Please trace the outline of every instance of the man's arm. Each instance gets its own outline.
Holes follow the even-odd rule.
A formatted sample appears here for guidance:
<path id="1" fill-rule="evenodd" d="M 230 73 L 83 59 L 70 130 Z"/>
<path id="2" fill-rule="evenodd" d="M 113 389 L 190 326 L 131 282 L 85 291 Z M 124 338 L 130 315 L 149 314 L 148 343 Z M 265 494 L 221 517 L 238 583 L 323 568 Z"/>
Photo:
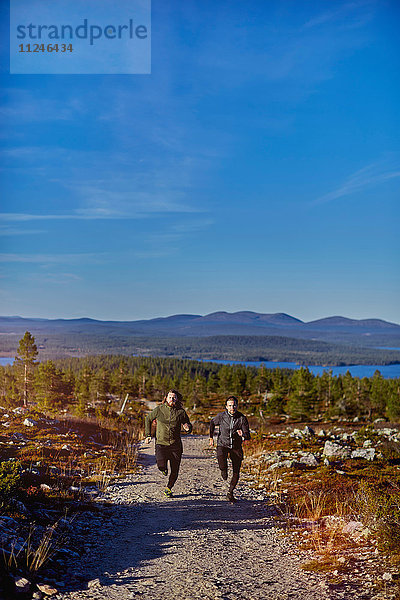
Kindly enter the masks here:
<path id="1" fill-rule="evenodd" d="M 154 419 L 156 419 L 158 411 L 158 407 L 154 408 L 151 412 L 146 415 L 145 420 L 145 437 L 147 438 L 151 438 L 151 425 Z"/>
<path id="2" fill-rule="evenodd" d="M 188 433 L 191 433 L 193 429 L 193 427 L 187 414 L 186 411 L 183 411 L 184 415 L 183 416 L 182 423 L 184 431 Z"/>
<path id="3" fill-rule="evenodd" d="M 213 438 L 216 425 L 219 425 L 219 416 L 221 415 L 217 415 L 217 416 L 211 419 L 210 424 L 209 442 L 210 446 L 214 446 L 214 442 Z"/>
<path id="4" fill-rule="evenodd" d="M 239 436 L 240 434 L 243 439 L 244 440 L 250 440 L 251 438 L 250 434 L 249 425 L 247 418 L 243 415 L 241 419 L 242 421 L 241 426 L 241 430 L 238 430 Z"/>

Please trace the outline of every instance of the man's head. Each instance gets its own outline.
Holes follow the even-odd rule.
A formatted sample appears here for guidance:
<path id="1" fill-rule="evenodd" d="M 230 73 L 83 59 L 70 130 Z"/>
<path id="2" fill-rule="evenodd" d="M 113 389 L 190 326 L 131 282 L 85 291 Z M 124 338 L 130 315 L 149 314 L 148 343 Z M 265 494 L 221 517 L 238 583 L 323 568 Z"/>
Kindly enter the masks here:
<path id="1" fill-rule="evenodd" d="M 182 397 L 180 393 L 176 390 L 174 389 L 170 389 L 164 399 L 164 402 L 171 407 L 181 403 L 182 399 Z"/>
<path id="2" fill-rule="evenodd" d="M 236 397 L 235 396 L 231 396 L 227 398 L 226 403 L 226 409 L 229 414 L 232 415 L 236 412 L 238 405 L 238 401 Z"/>

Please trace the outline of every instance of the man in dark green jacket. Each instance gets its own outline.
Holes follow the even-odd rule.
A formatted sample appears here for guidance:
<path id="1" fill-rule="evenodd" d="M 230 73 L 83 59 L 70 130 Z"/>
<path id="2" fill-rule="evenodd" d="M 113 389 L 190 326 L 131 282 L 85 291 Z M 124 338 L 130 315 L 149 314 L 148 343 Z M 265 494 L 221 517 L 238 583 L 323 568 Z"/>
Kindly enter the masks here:
<path id="1" fill-rule="evenodd" d="M 183 449 L 181 438 L 181 426 L 186 433 L 192 432 L 192 426 L 188 416 L 182 406 L 182 395 L 176 390 L 170 390 L 164 399 L 163 403 L 159 405 L 146 416 L 145 423 L 145 430 L 146 442 L 150 444 L 151 438 L 151 424 L 156 419 L 156 439 L 155 452 L 158 469 L 166 476 L 168 476 L 168 460 L 170 464 L 170 472 L 167 486 L 164 493 L 167 497 L 172 497 L 172 489 L 178 477 L 179 470 Z"/>

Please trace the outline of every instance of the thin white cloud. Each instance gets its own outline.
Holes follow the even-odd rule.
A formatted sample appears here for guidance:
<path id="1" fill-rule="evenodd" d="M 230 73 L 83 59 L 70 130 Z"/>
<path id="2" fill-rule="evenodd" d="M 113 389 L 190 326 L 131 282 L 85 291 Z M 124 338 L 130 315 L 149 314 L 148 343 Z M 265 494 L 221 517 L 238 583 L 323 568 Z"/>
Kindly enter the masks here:
<path id="1" fill-rule="evenodd" d="M 343 197 L 351 195 L 383 183 L 396 179 L 400 177 L 400 165 L 388 166 L 379 161 L 363 168 L 357 171 L 345 180 L 343 184 L 336 189 L 318 198 L 311 203 L 313 206 L 330 202 Z"/>
<path id="2" fill-rule="evenodd" d="M 0 263 L 22 263 L 45 264 L 55 264 L 68 263 L 66 264 L 76 263 L 80 264 L 85 263 L 103 263 L 108 254 L 104 253 L 97 253 L 55 254 L 28 254 L 6 253 L 0 253 Z"/>
<path id="3" fill-rule="evenodd" d="M 3 227 L 1 228 L 0 229 L 0 237 L 5 236 L 22 236 L 43 234 L 46 233 L 46 230 L 32 229 L 20 229 L 9 227 Z"/>
<path id="4" fill-rule="evenodd" d="M 0 220 L 8 222 L 23 222 L 34 221 L 57 220 L 98 220 L 121 219 L 140 219 L 167 213 L 198 213 L 199 209 L 181 204 L 168 202 L 163 200 L 159 200 L 147 205 L 144 203 L 130 211 L 119 211 L 101 207 L 83 208 L 77 209 L 73 212 L 69 214 L 44 214 L 22 213 L 0 213 Z"/>
<path id="5" fill-rule="evenodd" d="M 346 28 L 350 25 L 357 26 L 363 25 L 371 16 L 371 10 L 375 4 L 375 0 L 362 0 L 360 1 L 348 2 L 341 5 L 337 5 L 330 10 L 323 12 L 308 20 L 303 26 L 304 29 L 309 29 L 332 23 L 336 21 L 345 19 Z"/>
<path id="6" fill-rule="evenodd" d="M 9 102 L 0 107 L 0 117 L 7 119 L 17 119 L 21 122 L 68 121 L 76 119 L 77 116 L 89 112 L 89 107 L 84 102 L 80 102 L 74 97 L 60 99 L 52 99 L 41 96 L 35 96 L 31 89 L 10 88 L 4 90 Z"/>
<path id="7" fill-rule="evenodd" d="M 29 276 L 28 279 L 37 283 L 47 283 L 61 285 L 66 284 L 71 284 L 76 281 L 82 281 L 82 278 L 77 275 L 73 273 L 66 273 L 61 272 L 57 273 L 53 273 L 37 274 Z"/>

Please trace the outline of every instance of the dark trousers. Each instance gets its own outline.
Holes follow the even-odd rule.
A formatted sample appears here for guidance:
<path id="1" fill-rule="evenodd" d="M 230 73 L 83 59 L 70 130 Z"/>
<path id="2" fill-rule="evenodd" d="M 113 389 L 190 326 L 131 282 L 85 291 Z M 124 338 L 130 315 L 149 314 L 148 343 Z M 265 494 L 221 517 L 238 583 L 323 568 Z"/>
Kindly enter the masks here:
<path id="1" fill-rule="evenodd" d="M 219 467 L 221 471 L 227 473 L 228 467 L 227 460 L 229 455 L 231 460 L 233 472 L 232 477 L 230 484 L 229 491 L 232 493 L 238 483 L 241 465 L 243 458 L 243 452 L 242 448 L 235 449 L 222 446 L 217 446 L 217 458 Z"/>
<path id="2" fill-rule="evenodd" d="M 182 443 L 167 446 L 158 444 L 155 445 L 155 455 L 158 469 L 161 471 L 167 470 L 167 463 L 170 462 L 170 472 L 167 487 L 171 489 L 177 480 L 183 451 Z"/>

